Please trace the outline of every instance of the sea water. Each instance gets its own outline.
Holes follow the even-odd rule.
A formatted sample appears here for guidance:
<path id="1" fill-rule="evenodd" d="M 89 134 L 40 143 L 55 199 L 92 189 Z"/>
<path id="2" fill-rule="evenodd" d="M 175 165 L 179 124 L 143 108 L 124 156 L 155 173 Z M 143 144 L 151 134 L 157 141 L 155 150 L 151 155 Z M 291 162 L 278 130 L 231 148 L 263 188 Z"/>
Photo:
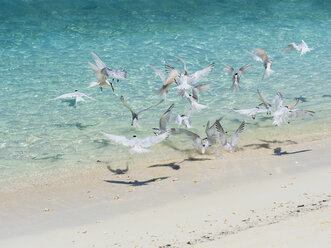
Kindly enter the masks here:
<path id="1" fill-rule="evenodd" d="M 266 139 L 291 139 L 314 130 L 322 135 L 329 133 L 331 116 L 330 62 L 331 54 L 331 4 L 327 1 L 248 1 L 184 0 L 124 1 L 1 0 L 0 15 L 0 182 L 16 182 L 31 178 L 35 182 L 37 178 L 57 177 L 73 171 L 90 170 L 107 165 L 114 167 L 135 166 L 140 163 L 155 163 L 166 160 L 185 157 L 192 153 L 192 141 L 187 137 L 170 137 L 167 141 L 152 148 L 150 154 L 132 155 L 127 148 L 107 140 L 101 132 L 119 135 L 144 137 L 153 135 L 152 128 L 157 127 L 160 116 L 171 104 L 175 104 L 173 113 L 184 114 L 189 110 L 188 101 L 178 95 L 176 90 L 171 87 L 166 102 L 142 114 L 139 118 L 140 128 L 131 128 L 131 114 L 120 102 L 119 98 L 122 94 L 130 106 L 136 111 L 157 103 L 162 97 L 154 92 L 162 86 L 161 80 L 148 65 L 152 65 L 164 72 L 165 61 L 183 71 L 176 57 L 180 57 L 186 61 L 189 72 L 193 73 L 215 62 L 215 69 L 199 83 L 212 83 L 211 88 L 201 93 L 200 103 L 209 106 L 199 113 L 192 115 L 193 131 L 204 137 L 205 123 L 224 116 L 224 127 L 231 135 L 243 120 L 247 120 L 246 128 L 238 145 L 248 144 L 258 137 Z M 272 126 L 272 119 L 263 117 L 254 119 L 235 113 L 233 109 L 253 108 L 258 104 L 257 88 L 270 100 L 279 92 L 283 93 L 285 105 L 293 102 L 297 96 L 303 99 L 298 108 L 315 111 L 315 117 L 296 121 L 278 127 Z M 87 62 L 93 62 L 92 50 L 111 68 L 127 69 L 127 79 L 114 83 L 115 94 L 106 86 L 101 93 L 99 87 L 87 88 L 89 83 L 97 80 Z M 251 51 L 255 48 L 265 49 L 273 62 L 272 69 L 276 72 L 268 78 L 261 81 L 264 69 L 261 63 L 253 60 L 243 49 Z M 231 77 L 223 70 L 225 65 L 233 66 L 236 70 L 248 63 L 252 64 L 250 71 L 242 77 L 240 83 L 242 90 L 237 92 L 230 90 L 232 83 Z M 96 99 L 78 103 L 75 107 L 72 101 L 51 100 L 63 94 L 72 92 L 76 89 Z M 314 50 L 302 56 L 296 51 L 287 54 L 282 51 L 291 42 L 300 43 L 302 39 Z M 175 123 L 169 123 L 169 127 L 177 127 Z"/>

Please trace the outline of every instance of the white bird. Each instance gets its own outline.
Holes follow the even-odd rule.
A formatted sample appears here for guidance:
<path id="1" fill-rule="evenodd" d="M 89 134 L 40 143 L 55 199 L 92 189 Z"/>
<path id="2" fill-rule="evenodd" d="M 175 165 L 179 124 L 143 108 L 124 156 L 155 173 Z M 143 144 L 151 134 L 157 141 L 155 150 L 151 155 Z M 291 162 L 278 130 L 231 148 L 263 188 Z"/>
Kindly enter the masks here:
<path id="1" fill-rule="evenodd" d="M 283 97 L 282 95 L 279 91 L 273 101 L 275 104 L 275 110 L 273 113 L 273 123 L 275 126 L 279 126 L 280 124 L 288 122 L 289 123 L 288 119 L 305 117 L 314 115 L 314 113 L 315 112 L 306 110 L 294 109 L 298 103 L 299 99 L 295 100 L 297 101 L 293 103 L 292 104 L 287 106 L 283 106 Z"/>
<path id="2" fill-rule="evenodd" d="M 242 122 L 232 137 L 231 143 L 230 144 L 227 140 L 226 134 L 219 120 L 217 120 L 215 124 L 216 128 L 216 129 L 219 133 L 220 142 L 224 149 L 231 152 L 235 151 L 237 148 L 236 143 L 238 139 L 240 133 L 244 130 L 245 122 L 245 121 Z"/>
<path id="3" fill-rule="evenodd" d="M 192 86 L 191 85 L 196 83 L 200 81 L 201 79 L 205 77 L 212 71 L 214 67 L 214 63 L 212 63 L 207 67 L 192 74 L 189 74 L 188 70 L 187 72 L 186 63 L 180 58 L 176 58 L 182 63 L 184 70 L 184 74 L 181 74 L 175 78 L 175 80 L 178 85 L 176 88 L 180 90 L 184 90 L 192 88 Z"/>
<path id="4" fill-rule="evenodd" d="M 167 131 L 167 128 L 166 128 L 171 116 L 171 111 L 174 106 L 174 104 L 173 104 L 164 112 L 159 121 L 159 128 L 152 128 L 156 131 L 154 132 L 157 136 L 158 135 Z"/>
<path id="5" fill-rule="evenodd" d="M 137 138 L 134 134 L 133 138 L 129 139 L 123 136 L 113 135 L 114 134 L 103 133 L 104 136 L 117 143 L 128 147 L 132 147 L 130 150 L 131 153 L 145 153 L 150 151 L 146 149 L 143 148 L 147 148 L 159 143 L 163 141 L 169 136 L 169 131 L 164 133 L 157 136 L 151 136 L 141 139 Z"/>
<path id="6" fill-rule="evenodd" d="M 182 125 L 186 126 L 188 128 L 192 128 L 191 120 L 189 115 L 182 114 L 182 115 L 177 114 L 175 121 L 179 126 Z"/>
<path id="7" fill-rule="evenodd" d="M 120 99 L 123 105 L 127 108 L 128 108 L 132 115 L 132 119 L 131 126 L 137 127 L 139 126 L 138 123 L 138 118 L 139 114 L 152 108 L 155 107 L 160 104 L 164 101 L 163 99 L 159 102 L 158 103 L 147 108 L 143 109 L 138 112 L 133 111 L 130 106 L 126 103 L 123 96 L 121 96 Z"/>
<path id="8" fill-rule="evenodd" d="M 306 44 L 304 40 L 303 41 L 302 39 L 301 44 L 292 43 L 290 44 L 285 48 L 284 47 L 284 52 L 289 52 L 294 50 L 301 51 L 300 57 L 301 56 L 306 53 L 311 51 L 312 49 L 313 51 L 313 48 L 309 48 L 307 44 Z"/>
<path id="9" fill-rule="evenodd" d="M 273 61 L 268 59 L 268 55 L 266 51 L 262 49 L 256 48 L 255 47 L 254 52 L 257 54 L 254 54 L 246 50 L 244 50 L 244 51 L 252 56 L 254 60 L 259 61 L 257 62 L 262 62 L 264 66 L 265 70 L 264 74 L 262 78 L 262 80 L 270 76 L 270 75 L 275 72 L 271 69 L 272 62 Z"/>
<path id="10" fill-rule="evenodd" d="M 117 79 L 117 81 L 118 83 L 120 79 L 126 79 L 127 74 L 126 70 L 118 69 L 111 69 L 105 65 L 105 63 L 99 58 L 100 57 L 93 52 L 92 51 L 92 55 L 98 68 L 101 70 L 101 73 L 108 77 L 112 78 L 112 80 Z"/>
<path id="11" fill-rule="evenodd" d="M 76 106 L 78 102 L 85 101 L 83 97 L 85 97 L 91 100 L 95 100 L 94 98 L 90 97 L 85 94 L 80 92 L 77 90 L 74 91 L 76 92 L 64 94 L 53 99 L 53 100 L 60 99 L 66 99 L 71 98 L 69 99 L 75 98 L 75 104 Z"/>
<path id="12" fill-rule="evenodd" d="M 192 94 L 193 95 L 189 94 L 183 90 L 180 90 L 179 93 L 182 96 L 186 97 L 190 103 L 191 107 L 190 110 L 190 114 L 195 111 L 199 111 L 208 107 L 205 105 L 199 104 L 199 95 L 202 90 L 205 90 L 210 88 L 211 84 L 209 83 L 206 84 L 198 85 L 192 88 Z"/>
<path id="13" fill-rule="evenodd" d="M 188 136 L 192 139 L 194 147 L 194 148 L 202 154 L 205 154 L 207 148 L 210 146 L 214 145 L 217 141 L 217 133 L 215 125 L 216 121 L 212 126 L 209 126 L 209 122 L 208 120 L 205 131 L 207 137 L 202 139 L 198 134 L 197 134 L 188 130 L 180 128 L 172 128 L 171 130 L 171 134 L 175 135 L 180 134 L 184 134 Z M 222 118 L 218 119 L 221 120 Z"/>
<path id="14" fill-rule="evenodd" d="M 234 68 L 226 65 L 224 69 L 228 74 L 232 75 L 232 79 L 233 83 L 231 87 L 231 89 L 238 90 L 236 89 L 240 89 L 239 82 L 242 75 L 246 73 L 250 69 L 251 65 L 249 64 L 247 64 L 240 68 L 238 72 L 235 72 Z"/>
<path id="15" fill-rule="evenodd" d="M 255 119 L 257 114 L 262 113 L 267 113 L 270 111 L 267 109 L 260 109 L 259 106 L 254 107 L 256 108 L 247 109 L 243 109 L 239 110 L 235 109 L 234 111 L 238 113 L 243 115 L 247 115 L 252 117 L 252 119 Z"/>
<path id="16" fill-rule="evenodd" d="M 163 87 L 158 90 L 157 89 L 157 93 L 161 94 L 163 97 L 165 101 L 166 99 L 169 88 L 174 81 L 175 78 L 180 75 L 180 72 L 176 69 L 166 64 L 165 67 L 168 74 L 168 77 L 165 76 L 163 72 L 162 72 L 156 68 L 150 65 L 149 65 L 160 78 L 163 83 Z"/>
<path id="17" fill-rule="evenodd" d="M 90 87 L 99 86 L 101 91 L 102 91 L 102 87 L 107 86 L 111 87 L 114 92 L 114 89 L 113 84 L 108 81 L 107 79 L 107 75 L 104 70 L 107 68 L 107 67 L 101 59 L 93 52 L 91 52 L 93 57 L 96 64 L 96 65 L 90 62 L 88 62 L 88 63 L 92 69 L 98 81 L 96 82 L 91 82 L 89 86 L 87 87 Z"/>

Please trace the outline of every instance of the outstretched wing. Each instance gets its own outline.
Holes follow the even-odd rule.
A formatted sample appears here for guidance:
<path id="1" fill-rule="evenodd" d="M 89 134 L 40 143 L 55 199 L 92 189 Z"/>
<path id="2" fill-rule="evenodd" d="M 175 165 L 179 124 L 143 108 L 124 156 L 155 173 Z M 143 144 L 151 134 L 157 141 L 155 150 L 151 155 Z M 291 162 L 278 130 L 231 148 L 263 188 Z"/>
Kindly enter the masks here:
<path id="1" fill-rule="evenodd" d="M 271 103 L 264 97 L 261 91 L 257 90 L 259 97 L 259 98 L 262 102 L 264 106 L 268 109 L 270 106 L 271 108 Z"/>
<path id="2" fill-rule="evenodd" d="M 205 90 L 210 88 L 211 84 L 209 83 L 200 85 L 194 87 L 192 91 L 193 95 L 193 98 L 198 102 L 199 95 L 202 90 Z"/>
<path id="3" fill-rule="evenodd" d="M 220 120 L 217 120 L 215 123 L 216 129 L 219 133 L 220 141 L 222 146 L 225 146 L 227 144 L 227 140 L 226 135 L 222 126 L 220 123 Z"/>
<path id="4" fill-rule="evenodd" d="M 153 66 L 149 65 L 149 67 L 151 67 L 154 71 L 161 79 L 164 85 L 166 84 L 166 78 L 163 72 L 162 72 Z"/>
<path id="5" fill-rule="evenodd" d="M 294 50 L 300 50 L 301 48 L 301 47 L 294 43 L 289 44 L 287 47 L 286 46 L 283 50 L 283 52 L 287 53 Z"/>
<path id="6" fill-rule="evenodd" d="M 251 66 L 251 64 L 248 64 L 244 65 L 244 66 L 240 68 L 238 72 L 239 76 L 240 77 L 247 72 L 248 72 Z"/>
<path id="7" fill-rule="evenodd" d="M 101 72 L 99 68 L 97 66 L 90 62 L 88 62 L 89 65 L 92 69 L 96 77 L 99 78 L 99 76 Z"/>
<path id="8" fill-rule="evenodd" d="M 252 53 L 247 50 L 244 50 L 244 51 L 252 56 L 254 60 L 259 61 L 257 62 L 262 62 L 263 64 L 263 62 L 262 58 Z"/>
<path id="9" fill-rule="evenodd" d="M 77 93 L 76 95 L 76 92 L 72 93 L 70 93 L 64 94 L 53 99 L 63 99 L 76 97 Z"/>
<path id="10" fill-rule="evenodd" d="M 262 59 L 263 63 L 267 63 L 268 61 L 268 56 L 266 51 L 262 49 L 256 48 L 254 50 L 257 55 L 261 57 L 262 57 Z"/>
<path id="11" fill-rule="evenodd" d="M 180 128 L 172 128 L 171 130 L 171 134 L 175 135 L 180 134 L 184 134 L 188 136 L 189 136 L 195 143 L 197 139 L 200 139 L 201 140 L 200 136 L 197 134 L 188 130 Z"/>
<path id="12" fill-rule="evenodd" d="M 193 84 L 199 82 L 202 78 L 206 76 L 212 71 L 214 67 L 214 63 L 211 63 L 209 66 L 201 70 L 197 71 L 193 74 L 189 76 L 188 82 L 189 84 Z"/>
<path id="13" fill-rule="evenodd" d="M 143 109 L 136 113 L 138 114 L 138 115 L 143 112 L 148 110 L 159 105 L 160 104 L 165 100 L 163 99 L 158 102 L 158 103 L 151 106 L 147 108 Z"/>
<path id="14" fill-rule="evenodd" d="M 172 104 L 164 113 L 161 117 L 159 123 L 159 129 L 162 130 L 166 130 L 166 127 L 171 115 L 171 111 L 174 106 L 174 104 Z"/>
<path id="15" fill-rule="evenodd" d="M 234 68 L 230 66 L 226 65 L 224 69 L 227 73 L 233 76 L 235 73 L 234 72 Z"/>
<path id="16" fill-rule="evenodd" d="M 178 57 L 177 56 L 177 60 L 180 61 L 181 65 L 182 64 L 184 71 L 184 75 L 189 75 L 189 73 L 187 69 L 186 64 L 184 60 Z"/>
<path id="17" fill-rule="evenodd" d="M 244 131 L 245 121 L 243 121 L 238 128 L 234 134 L 231 141 L 231 145 L 233 148 L 236 144 L 239 134 L 242 133 L 243 129 Z"/>
<path id="18" fill-rule="evenodd" d="M 313 111 L 304 110 L 300 110 L 296 109 L 298 110 L 291 110 L 287 113 L 287 117 L 290 118 L 300 118 L 307 117 L 311 116 L 310 117 L 314 115 L 316 113 Z"/>
<path id="19" fill-rule="evenodd" d="M 106 67 L 107 67 L 104 62 L 100 59 L 98 55 L 97 55 L 93 52 L 91 52 L 92 55 L 97 66 L 100 70 Z"/>
<path id="20" fill-rule="evenodd" d="M 120 99 L 123 105 L 127 108 L 128 108 L 131 113 L 135 113 L 134 112 L 131 108 L 125 101 L 123 96 L 121 96 Z"/>
<path id="21" fill-rule="evenodd" d="M 122 136 L 115 135 L 102 132 L 102 134 L 111 140 L 119 144 L 126 146 L 131 147 L 136 145 L 134 141 L 131 139 L 127 139 L 126 137 Z"/>
<path id="22" fill-rule="evenodd" d="M 154 145 L 161 142 L 166 139 L 169 135 L 169 132 L 165 132 L 165 133 L 155 136 L 150 136 L 146 138 L 142 139 L 138 139 L 139 145 L 146 148 Z"/>
<path id="23" fill-rule="evenodd" d="M 300 100 L 301 99 L 297 98 L 296 101 L 287 106 L 288 109 L 292 110 L 296 107 Z"/>

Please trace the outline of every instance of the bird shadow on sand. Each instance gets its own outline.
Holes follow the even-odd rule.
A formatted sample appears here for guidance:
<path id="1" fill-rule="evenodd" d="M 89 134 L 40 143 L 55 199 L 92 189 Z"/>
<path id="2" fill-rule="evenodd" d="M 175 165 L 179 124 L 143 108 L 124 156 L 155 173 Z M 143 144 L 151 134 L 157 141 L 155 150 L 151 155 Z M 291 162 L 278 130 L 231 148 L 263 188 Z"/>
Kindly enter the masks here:
<path id="1" fill-rule="evenodd" d="M 140 181 L 136 180 L 127 182 L 128 181 L 111 180 L 104 180 L 105 182 L 110 183 L 117 184 L 121 184 L 133 186 L 142 186 L 147 185 L 153 182 L 164 180 L 170 177 L 157 177 L 159 178 L 154 178 L 147 180 L 144 181 Z"/>
<path id="2" fill-rule="evenodd" d="M 174 162 L 161 164 L 157 164 L 149 166 L 148 168 L 164 167 L 168 167 L 174 170 L 179 170 L 180 168 L 180 164 L 187 161 L 194 162 L 198 161 L 202 161 L 211 160 L 210 158 L 198 158 L 190 157 L 188 158 L 183 160 L 179 162 Z"/>
<path id="3" fill-rule="evenodd" d="M 260 143 L 244 145 L 244 147 L 252 147 L 254 149 L 272 149 L 271 145 L 274 144 L 297 144 L 297 142 L 290 140 L 281 141 L 279 140 L 270 140 L 258 139 L 264 143 Z"/>
<path id="4" fill-rule="evenodd" d="M 278 147 L 274 149 L 274 153 L 273 155 L 277 156 L 288 155 L 300 153 L 311 151 L 311 149 L 299 150 L 300 151 L 290 152 L 284 151 L 282 152 L 280 147 Z"/>
<path id="5" fill-rule="evenodd" d="M 110 167 L 112 166 L 107 166 L 107 169 L 111 172 L 118 175 L 120 174 L 124 174 L 128 172 L 129 168 L 127 165 L 125 169 L 119 169 L 121 168 L 114 169 Z"/>

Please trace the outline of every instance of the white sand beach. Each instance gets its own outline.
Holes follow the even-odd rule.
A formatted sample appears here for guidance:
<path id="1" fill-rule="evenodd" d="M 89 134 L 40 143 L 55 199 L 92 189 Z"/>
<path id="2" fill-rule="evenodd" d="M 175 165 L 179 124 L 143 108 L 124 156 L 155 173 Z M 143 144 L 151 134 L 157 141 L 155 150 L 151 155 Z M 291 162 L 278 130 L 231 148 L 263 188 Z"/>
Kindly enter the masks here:
<path id="1" fill-rule="evenodd" d="M 122 175 L 116 175 L 105 168 L 99 172 L 74 177 L 69 180 L 20 190 L 15 192 L 1 192 L 1 202 L 0 247 L 165 247 L 284 247 L 331 247 L 331 179 L 330 154 L 331 138 L 327 137 L 323 139 L 298 144 L 280 143 L 272 143 L 260 149 L 245 149 L 236 153 L 224 153 L 222 158 L 215 158 L 207 156 L 181 161 L 171 161 L 167 163 L 134 168 Z M 281 147 L 276 155 L 274 148 Z"/>

